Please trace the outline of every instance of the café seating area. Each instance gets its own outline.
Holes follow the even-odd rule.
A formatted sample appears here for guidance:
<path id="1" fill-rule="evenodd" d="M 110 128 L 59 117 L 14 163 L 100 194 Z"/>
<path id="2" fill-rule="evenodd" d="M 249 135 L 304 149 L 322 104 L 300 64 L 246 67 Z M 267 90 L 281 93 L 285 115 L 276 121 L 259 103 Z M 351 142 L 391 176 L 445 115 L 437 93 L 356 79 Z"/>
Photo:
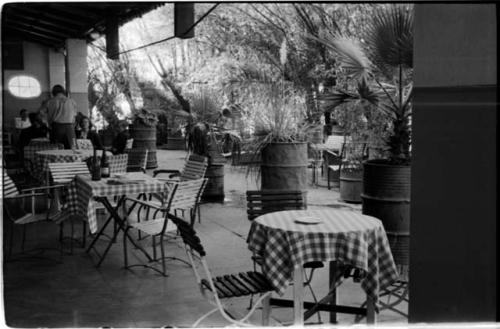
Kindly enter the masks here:
<path id="1" fill-rule="evenodd" d="M 121 233 L 115 243 L 110 243 L 115 229 L 114 225 L 108 225 L 101 239 L 95 242 L 95 248 L 102 251 L 107 245 L 111 246 L 107 255 L 97 267 L 99 257 L 74 243 L 70 252 L 68 239 L 62 240 L 63 255 L 49 250 L 42 253 L 28 254 L 26 258 L 4 263 L 4 287 L 6 324 L 16 327 L 46 326 L 51 327 L 190 327 L 213 307 L 201 294 L 196 275 L 192 271 L 181 234 L 170 234 L 165 243 L 166 277 L 144 267 L 124 268 L 123 242 Z M 254 179 L 246 177 L 245 167 L 226 165 L 225 184 L 226 197 L 223 203 L 201 203 L 199 211 L 204 219 L 193 226 L 202 245 L 213 277 L 254 271 L 253 255 L 246 242 L 252 224 L 247 213 L 247 190 L 258 190 Z M 317 185 L 312 185 L 307 194 L 307 209 L 311 211 L 324 208 L 361 213 L 359 205 L 340 202 L 337 189 L 328 190 L 325 178 L 321 176 Z M 248 296 L 240 296 L 233 291 L 224 308 L 230 316 L 239 319 L 249 312 L 249 307 L 256 307 L 248 320 L 254 324 L 261 325 L 262 315 L 260 305 L 255 305 L 258 295 L 253 296 L 251 305 Z M 57 249 L 60 245 L 59 233 L 50 222 L 36 224 L 27 232 L 26 242 L 29 247 L 49 246 Z M 360 307 L 366 299 L 366 294 L 355 278 L 347 278 L 337 289 L 337 299 L 340 304 Z M 290 325 L 294 323 L 293 308 L 271 305 L 268 323 L 272 326 Z M 158 161 L 173 169 L 183 169 L 186 159 L 186 152 L 158 150 Z M 328 266 L 315 270 L 310 287 L 323 297 L 329 279 Z M 199 327 L 221 327 L 230 324 L 219 311 L 200 320 Z M 390 311 L 382 311 L 377 316 L 377 323 L 406 323 L 407 319 L 400 314 Z M 327 324 L 330 320 L 330 313 L 321 311 L 305 319 L 305 324 Z M 366 319 L 352 314 L 337 313 L 336 320 L 341 324 L 365 323 Z M 144 254 L 128 243 L 128 263 L 145 262 Z M 71 232 L 67 228 L 65 234 L 79 239 L 84 228 L 80 225 L 75 225 Z M 96 217 L 97 227 L 101 228 L 107 219 L 106 213 L 98 212 Z M 20 246 L 22 232 L 14 230 L 14 250 Z M 315 301 L 309 289 L 305 288 L 303 293 L 305 302 Z M 293 286 L 289 286 L 280 298 L 293 298 Z M 407 312 L 408 303 L 404 302 L 396 306 L 401 312 Z M 8 221 L 4 221 L 4 235 L 13 228 Z M 153 176 L 152 170 L 148 170 L 148 175 Z"/>

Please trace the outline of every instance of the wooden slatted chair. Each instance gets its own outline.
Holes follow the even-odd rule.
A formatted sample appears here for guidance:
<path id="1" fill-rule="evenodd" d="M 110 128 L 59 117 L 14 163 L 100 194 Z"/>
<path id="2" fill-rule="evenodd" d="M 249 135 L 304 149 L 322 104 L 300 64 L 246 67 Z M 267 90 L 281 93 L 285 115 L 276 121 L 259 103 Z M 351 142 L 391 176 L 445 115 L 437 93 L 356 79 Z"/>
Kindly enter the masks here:
<path id="1" fill-rule="evenodd" d="M 10 231 L 10 236 L 7 257 L 7 261 L 13 260 L 12 255 L 14 236 L 14 227 L 20 225 L 22 228 L 21 255 L 25 254 L 26 232 L 27 225 L 33 224 L 44 221 L 54 222 L 50 218 L 55 213 L 51 213 L 52 205 L 51 199 L 49 194 L 51 190 L 58 187 L 48 187 L 46 186 L 19 190 L 8 174 L 4 172 L 3 175 L 3 210 L 5 218 L 9 219 L 14 224 Z M 41 197 L 46 198 L 47 202 L 46 209 L 41 212 L 36 210 L 36 197 Z M 38 248 L 31 251 L 41 251 L 53 249 L 54 248 Z M 30 203 L 29 211 L 26 210 L 26 200 Z M 62 257 L 62 244 L 58 250 Z"/>
<path id="2" fill-rule="evenodd" d="M 87 139 L 76 139 L 77 148 L 80 149 L 92 150 L 94 148 L 92 143 L 91 140 Z"/>
<path id="3" fill-rule="evenodd" d="M 73 180 L 77 175 L 90 175 L 90 173 L 87 164 L 84 162 L 61 162 L 57 163 L 48 163 L 49 171 L 53 183 L 62 187 L 58 189 L 59 195 L 65 195 L 65 189 Z M 82 248 L 85 248 L 86 240 L 86 232 L 87 222 L 82 220 Z M 74 228 L 73 221 L 70 221 L 71 228 L 70 247 L 70 253 L 73 254 L 73 238 Z M 61 241 L 63 240 L 64 222 L 63 220 L 60 224 L 61 226 L 61 232 L 60 237 Z"/>
<path id="4" fill-rule="evenodd" d="M 202 156 L 195 154 L 190 154 L 182 170 L 160 169 L 153 171 L 153 177 L 156 177 L 161 174 L 169 174 L 167 182 L 169 182 L 177 180 L 182 181 L 199 179 L 204 177 L 208 166 L 208 161 L 207 157 Z M 198 204 L 195 209 L 190 209 L 191 214 L 190 214 L 193 218 L 198 214 L 198 221 L 201 222 L 201 212 Z"/>
<path id="5" fill-rule="evenodd" d="M 125 152 L 128 156 L 127 168 L 127 172 L 136 172 L 141 171 L 145 173 L 146 173 L 146 167 L 147 163 L 148 151 L 147 149 L 126 149 Z"/>
<path id="6" fill-rule="evenodd" d="M 193 270 L 198 285 L 203 295 L 215 308 L 199 318 L 191 327 L 196 327 L 205 319 L 210 315 L 218 311 L 228 321 L 234 325 L 239 326 L 249 326 L 248 320 L 260 304 L 262 304 L 262 326 L 268 326 L 271 310 L 269 301 L 273 290 L 272 286 L 265 276 L 258 272 L 253 271 L 213 276 L 209 268 L 204 247 L 192 226 L 178 217 L 169 215 L 168 217 L 175 225 L 179 231 L 184 243 L 190 264 Z M 227 308 L 222 301 L 233 297 L 252 296 L 260 293 L 260 297 L 246 315 L 239 319 L 235 319 L 227 310 Z M 198 270 L 199 266 L 200 263 L 204 273 L 203 278 Z M 200 260 L 195 263 L 195 259 Z"/>
<path id="7" fill-rule="evenodd" d="M 208 163 L 208 159 L 202 156 L 194 154 L 190 154 L 182 170 L 162 169 L 158 169 L 153 171 L 154 178 L 160 174 L 170 174 L 168 179 L 174 179 L 176 176 L 181 181 L 199 179 L 204 177 Z"/>
<path id="8" fill-rule="evenodd" d="M 114 174 L 127 173 L 128 154 L 119 154 L 117 155 L 113 155 L 109 157 L 110 173 L 110 175 Z"/>
<path id="9" fill-rule="evenodd" d="M 200 179 L 173 183 L 172 187 L 169 191 L 165 202 L 159 206 L 157 204 L 142 200 L 129 198 L 126 200 L 134 202 L 128 212 L 130 213 L 136 205 L 139 205 L 138 213 L 140 214 L 142 208 L 148 209 L 147 216 L 151 213 L 149 210 L 154 210 L 153 215 L 141 221 L 133 222 L 128 223 L 124 237 L 123 245 L 124 247 L 124 258 L 125 268 L 130 268 L 134 266 L 141 266 L 150 268 L 167 277 L 165 260 L 168 258 L 177 259 L 173 257 L 165 257 L 164 240 L 167 233 L 175 229 L 174 225 L 167 225 L 170 223 L 167 219 L 167 215 L 172 211 L 176 209 L 184 209 L 195 208 L 199 202 L 207 181 L 204 177 Z M 127 236 L 131 243 L 136 247 L 145 255 L 148 260 L 156 262 L 161 261 L 161 270 L 147 264 L 140 264 L 128 265 L 127 240 Z M 151 257 L 147 251 L 139 245 L 139 241 L 135 241 L 128 236 L 129 230 L 135 230 L 152 239 L 153 257 Z M 156 238 L 159 238 L 159 242 L 161 253 L 161 257 L 157 258 L 156 245 Z"/>
<path id="10" fill-rule="evenodd" d="M 307 209 L 307 191 L 293 190 L 250 190 L 246 192 L 247 200 L 247 210 L 248 220 L 252 221 L 256 218 L 262 215 L 273 212 L 287 210 L 298 210 Z M 315 270 L 324 267 L 323 263 L 319 261 L 304 263 L 304 269 L 310 269 L 308 276 L 306 272 L 304 285 L 308 287 L 314 300 L 316 301 L 316 297 L 310 284 Z M 256 264 L 261 265 L 262 261 L 261 257 L 255 255 L 251 256 L 254 262 L 254 272 L 256 269 Z M 318 312 L 319 321 L 322 321 Z"/>

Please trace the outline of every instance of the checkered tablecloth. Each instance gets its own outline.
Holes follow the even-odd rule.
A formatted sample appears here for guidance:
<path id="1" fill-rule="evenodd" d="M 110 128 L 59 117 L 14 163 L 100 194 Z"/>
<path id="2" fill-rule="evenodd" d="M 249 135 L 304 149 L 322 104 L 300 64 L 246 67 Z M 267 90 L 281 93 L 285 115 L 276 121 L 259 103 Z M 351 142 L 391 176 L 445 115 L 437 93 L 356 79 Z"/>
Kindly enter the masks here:
<path id="1" fill-rule="evenodd" d="M 32 141 L 28 145 L 24 147 L 23 151 L 23 155 L 25 160 L 29 160 L 34 167 L 34 168 L 29 167 L 26 169 L 30 170 L 34 169 L 31 173 L 36 172 L 37 169 L 35 161 L 36 159 L 36 152 L 47 150 L 54 150 L 63 149 L 65 145 L 61 144 L 51 144 L 50 142 Z"/>
<path id="2" fill-rule="evenodd" d="M 143 173 L 135 172 L 127 173 L 121 180 L 126 181 L 127 179 L 134 180 L 141 180 L 141 182 L 127 183 L 116 185 L 108 184 L 109 179 L 102 179 L 99 181 L 92 181 L 90 177 L 86 176 L 77 175 L 75 179 L 70 185 L 68 189 L 68 195 L 67 210 L 69 214 L 80 216 L 88 220 L 89 227 L 91 233 L 97 232 L 97 224 L 96 211 L 98 203 L 95 199 L 97 197 L 109 197 L 127 195 L 131 195 L 135 197 L 139 194 L 144 193 L 157 193 L 164 192 L 166 187 L 164 183 Z"/>
<path id="3" fill-rule="evenodd" d="M 263 257 L 262 271 L 267 277 L 279 294 L 283 294 L 293 277 L 293 269 L 311 261 L 336 261 L 344 265 L 349 265 L 361 270 L 364 276 L 360 284 L 368 296 L 372 298 L 377 305 L 379 291 L 394 282 L 398 276 L 384 228 L 380 220 L 354 212 L 325 208 L 326 209 L 282 211 L 266 214 L 255 219 L 251 226 L 247 241 L 250 250 Z M 342 266 L 338 266 L 335 275 L 336 287 L 341 283 L 343 276 Z M 301 224 L 295 221 L 319 222 L 319 224 Z"/>
<path id="4" fill-rule="evenodd" d="M 40 151 L 36 152 L 34 165 L 36 169 L 36 173 L 35 177 L 42 180 L 45 179 L 45 176 L 48 169 L 48 163 L 59 162 L 70 162 L 83 161 L 92 156 L 93 156 L 93 150 L 80 150 L 74 151 L 70 149 L 61 149 L 57 150 L 50 150 Z M 107 153 L 111 156 L 110 152 Z"/>

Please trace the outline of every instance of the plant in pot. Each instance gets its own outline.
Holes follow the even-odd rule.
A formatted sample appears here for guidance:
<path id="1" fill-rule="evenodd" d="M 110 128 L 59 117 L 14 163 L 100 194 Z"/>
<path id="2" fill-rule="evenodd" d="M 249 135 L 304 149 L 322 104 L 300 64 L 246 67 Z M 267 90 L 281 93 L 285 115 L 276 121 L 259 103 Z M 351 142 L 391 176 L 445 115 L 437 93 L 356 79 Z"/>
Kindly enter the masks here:
<path id="1" fill-rule="evenodd" d="M 130 128 L 130 137 L 134 139 L 133 148 L 147 149 L 148 151 L 147 168 L 157 168 L 156 145 L 156 127 L 158 123 L 158 119 L 156 113 L 144 108 L 133 110 L 132 121 Z"/>
<path id="2" fill-rule="evenodd" d="M 323 101 L 331 106 L 336 106 L 343 103 L 362 102 L 373 105 L 380 115 L 385 118 L 385 130 L 388 135 L 385 141 L 385 146 L 381 151 L 382 158 L 364 161 L 363 188 L 363 213 L 368 214 L 381 219 L 388 233 L 399 236 L 409 236 L 410 172 L 411 148 L 410 149 L 411 133 L 410 121 L 412 92 L 413 10 L 412 5 L 392 5 L 379 7 L 367 29 L 363 44 L 353 39 L 340 36 L 311 37 L 321 42 L 336 54 L 339 62 L 352 83 L 350 88 L 346 90 L 335 89 L 323 97 Z M 369 111 L 365 114 L 369 123 L 371 119 Z"/>

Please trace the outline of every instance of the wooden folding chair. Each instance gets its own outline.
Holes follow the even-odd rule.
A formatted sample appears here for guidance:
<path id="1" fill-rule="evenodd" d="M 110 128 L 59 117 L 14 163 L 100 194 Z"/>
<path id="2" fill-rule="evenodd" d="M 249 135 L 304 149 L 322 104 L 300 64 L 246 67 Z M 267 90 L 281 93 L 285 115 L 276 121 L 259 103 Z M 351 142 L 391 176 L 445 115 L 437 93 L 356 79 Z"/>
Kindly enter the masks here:
<path id="1" fill-rule="evenodd" d="M 202 294 L 210 303 L 216 307 L 199 318 L 191 327 L 196 327 L 205 319 L 210 315 L 218 311 L 228 321 L 234 325 L 239 326 L 249 326 L 248 320 L 257 309 L 260 304 L 262 304 L 262 326 L 268 326 L 271 310 L 269 301 L 273 290 L 272 285 L 263 274 L 253 271 L 213 276 L 209 268 L 204 247 L 192 226 L 178 217 L 169 215 L 168 217 L 175 225 L 179 231 L 184 243 L 189 262 L 193 270 L 198 285 Z M 237 319 L 227 311 L 227 307 L 223 304 L 223 300 L 227 300 L 233 297 L 252 296 L 260 293 L 260 297 L 246 315 L 239 319 Z M 203 279 L 198 269 L 200 263 L 204 273 Z M 194 262 L 196 258 L 199 262 Z"/>
<path id="2" fill-rule="evenodd" d="M 168 194 L 164 203 L 158 206 L 157 204 L 142 200 L 129 198 L 126 200 L 134 203 L 128 211 L 130 213 L 136 205 L 139 205 L 138 214 L 140 216 L 142 208 L 146 210 L 146 218 L 141 221 L 133 222 L 129 222 L 123 237 L 125 268 L 130 268 L 136 266 L 142 266 L 152 269 L 167 277 L 165 260 L 168 258 L 177 259 L 173 257 L 165 257 L 164 240 L 167 233 L 176 229 L 171 224 L 169 227 L 167 217 L 170 212 L 176 209 L 194 209 L 199 202 L 207 181 L 207 179 L 203 178 L 202 179 L 179 182 L 174 183 Z M 149 262 L 156 262 L 161 261 L 161 270 L 148 264 L 140 264 L 128 265 L 127 239 L 145 255 Z M 127 234 L 131 230 L 135 230 L 141 233 L 146 237 L 151 237 L 153 252 L 152 258 L 147 251 L 139 245 L 140 241 L 135 241 Z M 156 239 L 159 239 L 161 258 L 157 258 L 156 245 Z M 152 212 L 153 216 L 149 216 Z"/>

